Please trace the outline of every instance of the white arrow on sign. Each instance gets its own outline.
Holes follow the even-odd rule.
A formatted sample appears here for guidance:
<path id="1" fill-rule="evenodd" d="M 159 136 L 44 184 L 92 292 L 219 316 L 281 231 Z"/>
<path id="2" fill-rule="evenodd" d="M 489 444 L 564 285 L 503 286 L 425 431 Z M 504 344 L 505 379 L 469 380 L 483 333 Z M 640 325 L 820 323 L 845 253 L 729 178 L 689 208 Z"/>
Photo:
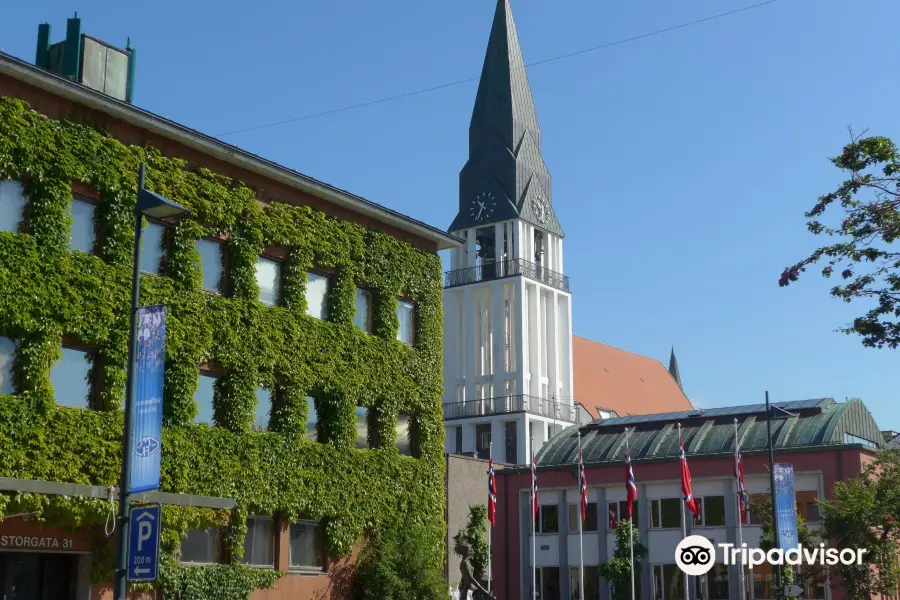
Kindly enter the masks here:
<path id="1" fill-rule="evenodd" d="M 151 569 L 150 568 L 136 567 L 135 566 L 134 572 L 134 576 L 138 576 L 150 573 Z"/>
<path id="2" fill-rule="evenodd" d="M 784 595 L 788 597 L 798 597 L 802 595 L 805 589 L 804 586 L 796 584 L 786 584 L 783 589 Z"/>

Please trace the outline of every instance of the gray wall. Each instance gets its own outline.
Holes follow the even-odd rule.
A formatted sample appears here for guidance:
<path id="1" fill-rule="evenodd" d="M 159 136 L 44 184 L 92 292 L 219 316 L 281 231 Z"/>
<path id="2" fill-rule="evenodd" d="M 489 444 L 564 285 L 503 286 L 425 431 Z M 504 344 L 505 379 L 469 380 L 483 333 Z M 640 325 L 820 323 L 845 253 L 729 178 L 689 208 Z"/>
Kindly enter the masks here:
<path id="1" fill-rule="evenodd" d="M 453 537 L 467 525 L 470 506 L 476 504 L 487 505 L 487 481 L 488 461 L 466 455 L 446 454 L 446 494 L 445 517 L 447 528 L 445 573 L 448 583 L 455 587 L 460 579 L 459 563 L 461 559 L 454 552 Z M 495 463 L 495 472 L 504 467 Z"/>

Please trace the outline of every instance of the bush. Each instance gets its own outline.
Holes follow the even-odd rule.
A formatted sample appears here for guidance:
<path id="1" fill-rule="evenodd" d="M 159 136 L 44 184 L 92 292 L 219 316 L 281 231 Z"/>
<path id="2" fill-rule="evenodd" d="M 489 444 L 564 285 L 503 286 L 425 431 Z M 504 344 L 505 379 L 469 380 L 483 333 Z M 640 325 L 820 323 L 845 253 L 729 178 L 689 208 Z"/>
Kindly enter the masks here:
<path id="1" fill-rule="evenodd" d="M 486 576 L 488 557 L 488 549 L 486 535 L 487 521 L 487 507 L 482 504 L 471 505 L 467 526 L 454 536 L 454 547 L 463 544 L 468 545 L 470 549 L 469 558 L 474 571 L 474 576 L 480 580 L 484 580 Z M 459 560 L 458 556 L 453 555 L 452 560 Z"/>
<path id="2" fill-rule="evenodd" d="M 400 524 L 392 523 L 370 539 L 360 556 L 353 588 L 354 600 L 446 600 L 448 592 L 441 570 L 442 561 L 441 550 L 443 546 L 441 529 L 414 522 Z"/>

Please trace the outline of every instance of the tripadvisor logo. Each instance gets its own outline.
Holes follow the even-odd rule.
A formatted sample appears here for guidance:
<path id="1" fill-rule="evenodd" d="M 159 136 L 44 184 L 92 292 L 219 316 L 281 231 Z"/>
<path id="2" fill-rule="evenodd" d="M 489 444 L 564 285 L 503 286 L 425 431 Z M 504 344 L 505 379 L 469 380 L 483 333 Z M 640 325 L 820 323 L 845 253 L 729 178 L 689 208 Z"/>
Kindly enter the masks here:
<path id="1" fill-rule="evenodd" d="M 801 545 L 784 551 L 777 547 L 768 551 L 758 548 L 749 548 L 746 543 L 738 547 L 730 543 L 719 543 L 724 565 L 745 565 L 751 569 L 765 563 L 772 565 L 789 565 L 794 566 L 804 564 L 811 565 L 834 566 L 838 564 L 862 566 L 867 549 L 846 549 L 826 548 L 824 543 L 820 543 L 818 547 L 809 548 Z M 684 538 L 677 546 L 675 552 L 675 561 L 679 568 L 689 576 L 699 576 L 708 572 L 715 562 L 716 552 L 713 543 L 704 536 L 692 535 Z"/>

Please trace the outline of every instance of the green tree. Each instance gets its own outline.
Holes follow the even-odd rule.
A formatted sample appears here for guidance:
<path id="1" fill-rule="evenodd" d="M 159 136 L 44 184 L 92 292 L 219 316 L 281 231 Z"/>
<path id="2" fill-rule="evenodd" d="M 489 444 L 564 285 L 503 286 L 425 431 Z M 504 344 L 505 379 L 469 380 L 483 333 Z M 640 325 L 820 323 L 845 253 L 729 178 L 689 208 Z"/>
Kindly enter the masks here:
<path id="1" fill-rule="evenodd" d="M 824 510 L 824 530 L 837 548 L 868 549 L 863 567 L 839 565 L 832 570 L 839 574 L 835 583 L 846 590 L 848 600 L 862 600 L 875 594 L 894 595 L 900 590 L 900 568 L 897 563 L 900 550 L 900 450 L 882 450 L 877 453 L 875 461 L 867 465 L 862 473 L 853 479 L 837 483 L 834 488 L 834 500 L 821 503 Z"/>
<path id="2" fill-rule="evenodd" d="M 637 586 L 641 579 L 641 560 L 647 556 L 648 552 L 646 547 L 640 543 L 638 527 L 632 527 L 628 520 L 623 519 L 618 522 L 615 530 L 616 540 L 616 547 L 612 557 L 599 567 L 599 571 L 602 577 L 613 586 L 613 600 L 631 600 L 631 576 L 630 572 L 631 564 L 629 542 L 629 534 L 633 536 L 635 567 L 634 578 Z"/>
<path id="3" fill-rule="evenodd" d="M 470 549 L 469 557 L 473 568 L 475 577 L 481 580 L 485 580 L 488 558 L 488 550 L 486 534 L 487 522 L 487 507 L 482 504 L 470 505 L 468 521 L 466 527 L 458 532 L 454 537 L 454 546 L 465 543 Z"/>
<path id="4" fill-rule="evenodd" d="M 829 279 L 836 271 L 843 282 L 831 288 L 831 295 L 848 303 L 855 299 L 867 299 L 874 302 L 874 307 L 838 331 L 861 336 L 864 346 L 897 348 L 900 344 L 900 248 L 891 245 L 900 237 L 900 154 L 897 147 L 889 138 L 852 136 L 840 155 L 831 159 L 832 163 L 847 174 L 847 178 L 835 191 L 822 195 L 806 215 L 808 231 L 834 239 L 833 243 L 820 247 L 806 258 L 784 270 L 779 281 L 780 286 L 787 286 L 811 265 L 823 262 L 822 276 Z M 826 211 L 831 224 L 825 224 Z"/>
<path id="5" fill-rule="evenodd" d="M 448 589 L 440 568 L 442 556 L 436 549 L 444 547 L 441 542 L 443 528 L 415 520 L 402 523 L 393 521 L 375 535 L 371 536 L 360 555 L 353 584 L 353 599 L 358 600 L 446 600 Z"/>

